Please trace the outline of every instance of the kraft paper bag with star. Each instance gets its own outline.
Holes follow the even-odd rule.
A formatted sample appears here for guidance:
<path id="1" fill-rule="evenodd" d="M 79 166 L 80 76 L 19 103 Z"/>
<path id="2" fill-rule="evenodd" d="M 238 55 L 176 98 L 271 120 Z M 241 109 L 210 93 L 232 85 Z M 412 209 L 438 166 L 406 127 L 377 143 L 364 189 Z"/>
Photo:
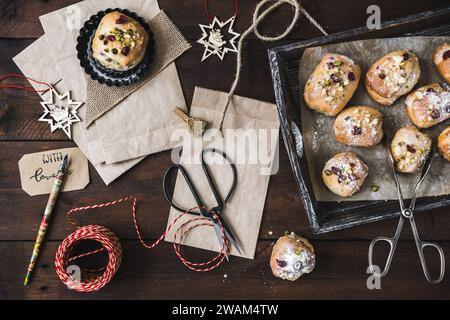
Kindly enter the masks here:
<path id="1" fill-rule="evenodd" d="M 48 44 L 44 35 L 35 41 L 23 51 L 13 58 L 13 60 L 22 72 L 29 77 L 35 79 L 40 79 L 48 83 L 58 83 L 53 87 L 59 92 L 67 92 L 68 88 L 64 80 L 61 80 L 61 75 L 50 53 Z M 112 164 L 107 164 L 101 159 L 103 158 L 101 144 L 95 128 L 90 128 L 89 130 L 85 130 L 81 122 L 73 124 L 73 139 L 88 160 L 92 163 L 106 185 L 110 183 L 143 159 L 143 157 Z M 44 93 L 38 93 L 43 101 L 49 101 L 51 93 L 48 91 Z M 42 89 L 42 86 L 33 82 L 29 83 L 37 90 Z M 41 110 L 43 112 L 42 106 L 37 105 Z M 95 149 L 97 153 L 90 152 Z M 79 110 L 81 111 L 84 106 L 81 106 Z"/>
<path id="2" fill-rule="evenodd" d="M 171 132 L 183 126 L 172 111 L 175 106 L 187 111 L 186 105 L 175 62 L 171 62 L 152 78 L 134 91 L 122 99 L 113 99 L 118 103 L 91 124 L 87 116 L 89 104 L 92 100 L 93 88 L 91 78 L 84 73 L 77 56 L 76 44 L 79 31 L 85 21 L 98 12 L 110 8 L 118 8 L 127 9 L 136 13 L 146 21 L 150 23 L 156 18 L 162 15 L 157 0 L 86 0 L 56 11 L 40 16 L 40 20 L 45 32 L 51 54 L 59 69 L 60 73 L 66 84 L 71 89 L 73 98 L 79 101 L 84 101 L 85 105 L 80 110 L 83 122 L 74 129 L 74 139 L 84 139 L 88 141 L 91 157 L 97 163 L 114 164 L 173 148 L 176 144 L 170 138 Z M 116 95 L 119 90 L 127 90 L 135 85 L 116 88 L 111 93 L 111 88 L 107 87 L 103 88 L 95 87 L 96 102 L 105 101 Z M 164 37 L 155 41 L 155 50 L 164 45 L 177 47 L 179 43 L 173 43 Z M 82 21 L 79 25 L 75 21 Z"/>

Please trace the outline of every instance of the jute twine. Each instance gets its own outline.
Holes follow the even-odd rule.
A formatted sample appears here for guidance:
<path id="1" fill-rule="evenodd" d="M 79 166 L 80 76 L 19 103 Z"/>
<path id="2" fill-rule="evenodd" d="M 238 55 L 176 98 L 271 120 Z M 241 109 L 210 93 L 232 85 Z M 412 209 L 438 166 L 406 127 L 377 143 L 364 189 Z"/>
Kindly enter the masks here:
<path id="1" fill-rule="evenodd" d="M 325 35 L 327 35 L 327 33 L 321 25 L 299 4 L 297 0 L 262 0 L 256 7 L 253 16 L 253 22 L 251 25 L 241 36 L 238 43 L 238 49 L 237 56 L 235 77 L 230 90 L 228 94 L 224 110 L 220 124 L 219 129 L 222 130 L 225 116 L 239 81 L 242 64 L 242 51 L 243 43 L 248 35 L 253 32 L 257 38 L 263 41 L 272 42 L 280 40 L 286 37 L 293 29 L 298 19 L 300 12 L 305 15 L 307 19 Z M 283 4 L 287 4 L 293 7 L 294 11 L 294 15 L 290 24 L 282 34 L 275 36 L 266 36 L 261 34 L 257 28 L 261 21 L 271 13 Z M 271 3 L 265 10 L 261 12 L 263 6 L 269 3 Z"/>

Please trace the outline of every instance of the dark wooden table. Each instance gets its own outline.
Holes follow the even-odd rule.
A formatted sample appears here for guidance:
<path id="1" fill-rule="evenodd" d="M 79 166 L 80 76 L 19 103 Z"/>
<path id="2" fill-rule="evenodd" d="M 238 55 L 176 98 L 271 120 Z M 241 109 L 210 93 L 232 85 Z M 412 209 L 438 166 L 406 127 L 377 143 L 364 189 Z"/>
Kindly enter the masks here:
<path id="1" fill-rule="evenodd" d="M 215 271 L 201 274 L 188 271 L 177 259 L 170 244 L 164 243 L 152 251 L 147 251 L 137 241 L 131 218 L 129 204 L 89 213 L 81 218 L 81 224 L 96 223 L 108 226 L 117 233 L 123 243 L 124 259 L 121 268 L 113 281 L 99 292 L 83 294 L 68 290 L 56 276 L 54 266 L 55 251 L 61 240 L 74 230 L 65 219 L 65 211 L 76 206 L 91 204 L 129 194 L 138 194 L 142 199 L 138 207 L 140 224 L 149 242 L 158 237 L 166 225 L 168 208 L 161 190 L 162 173 L 170 163 L 169 151 L 150 156 L 109 186 L 105 186 L 94 169 L 90 167 L 91 182 L 86 189 L 62 194 L 30 287 L 21 287 L 47 196 L 29 197 L 21 188 L 17 163 L 23 154 L 58 148 L 75 146 L 62 133 L 49 133 L 48 125 L 37 120 L 41 112 L 38 94 L 22 91 L 0 89 L 0 299 L 178 299 L 183 298 L 206 299 L 253 299 L 358 298 L 418 298 L 435 299 L 450 298 L 450 276 L 438 285 L 428 284 L 424 279 L 411 232 L 406 227 L 389 275 L 381 280 L 381 290 L 369 290 L 366 286 L 367 250 L 371 238 L 395 232 L 396 221 L 391 220 L 318 236 L 312 234 L 300 200 L 283 144 L 280 145 L 280 172 L 271 177 L 255 260 L 233 258 Z M 233 78 L 235 58 L 231 53 L 222 63 L 212 58 L 200 64 L 202 48 L 194 42 L 199 36 L 198 23 L 206 22 L 202 0 L 160 0 L 160 5 L 176 23 L 182 32 L 193 44 L 193 48 L 176 61 L 186 101 L 190 104 L 195 86 L 227 91 Z M 38 16 L 77 2 L 73 0 L 0 0 L 0 73 L 20 72 L 11 59 L 43 33 Z M 319 1 L 304 1 L 304 6 L 331 33 L 364 25 L 367 17 L 366 10 L 368 5 L 376 3 L 381 7 L 382 19 L 389 19 L 445 6 L 449 1 L 390 1 L 350 1 L 323 0 Z M 286 229 L 293 230 L 309 238 L 316 248 L 317 266 L 314 272 L 293 283 L 273 278 L 268 262 L 273 243 Z M 275 44 L 265 44 L 252 37 L 245 45 L 242 79 L 237 94 L 273 102 L 274 100 L 266 49 Z M 419 215 L 416 219 L 423 239 L 437 241 L 442 245 L 446 254 L 450 256 L 450 217 L 446 208 Z M 278 45 L 321 35 L 302 17 L 293 32 Z M 241 1 L 235 30 L 241 31 L 249 25 L 250 17 L 257 0 Z M 290 19 L 291 12 L 286 9 L 274 14 L 263 27 L 274 32 L 282 30 Z M 211 14 L 218 13 L 223 17 L 231 15 L 233 10 L 231 1 L 211 1 Z M 186 248 L 187 254 L 194 259 L 206 259 L 211 253 Z M 3 82 L 27 85 L 26 81 L 10 80 Z M 437 262 L 432 267 L 436 272 Z"/>

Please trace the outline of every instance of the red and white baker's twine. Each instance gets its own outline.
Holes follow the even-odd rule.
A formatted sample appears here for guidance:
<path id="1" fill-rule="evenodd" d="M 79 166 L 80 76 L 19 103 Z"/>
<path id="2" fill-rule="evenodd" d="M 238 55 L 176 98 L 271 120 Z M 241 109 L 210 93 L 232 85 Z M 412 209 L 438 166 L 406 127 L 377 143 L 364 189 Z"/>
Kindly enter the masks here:
<path id="1" fill-rule="evenodd" d="M 89 292 L 98 290 L 105 286 L 112 278 L 119 269 L 122 259 L 122 248 L 119 239 L 111 230 L 99 225 L 93 225 L 81 226 L 71 218 L 71 213 L 115 205 L 125 201 L 132 200 L 133 202 L 132 209 L 133 221 L 136 232 L 141 243 L 146 249 L 152 249 L 162 241 L 173 226 L 182 216 L 198 208 L 192 208 L 182 213 L 169 225 L 164 233 L 152 244 L 147 244 L 143 239 L 138 224 L 136 216 L 136 204 L 137 200 L 136 196 L 128 196 L 121 199 L 96 205 L 74 208 L 67 212 L 67 217 L 70 223 L 78 229 L 65 238 L 58 248 L 55 259 L 55 265 L 57 273 L 62 282 L 72 289 L 83 292 Z M 206 217 L 196 217 L 189 219 L 178 227 L 174 235 L 173 247 L 177 256 L 186 267 L 194 271 L 200 272 L 204 272 L 212 270 L 216 268 L 224 261 L 225 255 L 229 251 L 230 247 L 220 220 L 221 219 L 217 219 L 221 230 L 222 236 L 222 246 L 217 255 L 208 261 L 199 263 L 189 261 L 182 256 L 181 251 L 181 243 L 187 234 L 196 227 L 213 226 L 211 219 Z M 102 252 L 104 249 L 108 253 L 109 259 L 106 267 L 93 271 L 84 271 L 83 279 L 75 279 L 72 275 L 68 274 L 67 269 L 74 261 L 83 257 Z M 71 256 L 71 251 L 77 244 L 84 240 L 93 240 L 99 242 L 102 246 L 102 248 L 75 256 Z M 208 211 L 216 218 L 217 214 L 209 209 L 203 208 Z M 179 240 L 177 243 L 177 235 L 179 235 Z"/>

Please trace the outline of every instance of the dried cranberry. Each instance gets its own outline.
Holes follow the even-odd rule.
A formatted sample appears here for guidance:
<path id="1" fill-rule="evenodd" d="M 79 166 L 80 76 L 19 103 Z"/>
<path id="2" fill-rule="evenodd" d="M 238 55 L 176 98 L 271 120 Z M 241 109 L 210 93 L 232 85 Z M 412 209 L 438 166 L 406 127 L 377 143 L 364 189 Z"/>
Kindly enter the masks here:
<path id="1" fill-rule="evenodd" d="M 350 167 L 353 168 L 357 165 L 354 163 L 350 163 Z"/>
<path id="2" fill-rule="evenodd" d="M 433 88 L 429 88 L 425 91 L 428 93 L 433 92 L 434 94 L 435 90 Z"/>
<path id="3" fill-rule="evenodd" d="M 338 182 L 341 183 L 346 180 L 346 177 L 342 174 L 340 173 L 336 176 L 338 176 Z"/>
<path id="4" fill-rule="evenodd" d="M 280 260 L 276 259 L 277 265 L 281 268 L 283 268 L 287 266 L 287 262 L 283 260 Z"/>
<path id="5" fill-rule="evenodd" d="M 443 60 L 448 60 L 446 59 L 450 58 L 450 50 L 448 50 L 444 52 L 443 55 Z"/>
<path id="6" fill-rule="evenodd" d="M 332 173 L 336 175 L 340 174 L 341 170 L 338 168 L 334 166 L 331 168 Z"/>
<path id="7" fill-rule="evenodd" d="M 328 69 L 333 69 L 334 67 L 334 63 L 332 62 L 328 62 L 327 65 Z"/>
<path id="8" fill-rule="evenodd" d="M 117 38 L 113 35 L 108 35 L 107 37 L 106 35 L 106 40 L 109 41 L 114 42 L 116 39 Z"/>
<path id="9" fill-rule="evenodd" d="M 355 74 L 353 72 L 349 72 L 348 76 L 348 80 L 351 81 L 355 81 L 356 79 Z"/>
<path id="10" fill-rule="evenodd" d="M 381 80 L 382 78 L 382 80 L 386 78 L 386 75 L 383 73 L 381 73 L 378 75 Z"/>
<path id="11" fill-rule="evenodd" d="M 446 113 L 450 113 L 450 105 L 447 105 L 445 108 Z"/>
<path id="12" fill-rule="evenodd" d="M 407 52 L 406 51 L 403 55 L 403 60 L 405 61 L 409 59 L 410 57 L 409 53 Z"/>
<path id="13" fill-rule="evenodd" d="M 127 17 L 123 15 L 119 15 L 121 16 L 114 22 L 117 24 L 123 24 L 127 21 Z"/>
<path id="14" fill-rule="evenodd" d="M 406 146 L 407 151 L 412 152 L 410 153 L 415 153 L 416 151 L 416 149 L 410 145 L 408 143 Z"/>
<path id="15" fill-rule="evenodd" d="M 360 135 L 362 134 L 362 130 L 361 127 L 355 126 L 353 126 L 352 134 L 355 135 Z"/>
<path id="16" fill-rule="evenodd" d="M 130 48 L 128 47 L 124 47 L 123 49 L 122 47 L 121 53 L 125 56 L 127 56 L 129 54 L 130 50 Z"/>
<path id="17" fill-rule="evenodd" d="M 332 74 L 330 77 L 330 80 L 334 83 L 340 83 L 341 80 L 340 79 L 336 74 Z"/>
<path id="18" fill-rule="evenodd" d="M 437 109 L 433 109 L 430 114 L 431 118 L 436 120 L 437 119 L 440 117 L 440 111 Z"/>

